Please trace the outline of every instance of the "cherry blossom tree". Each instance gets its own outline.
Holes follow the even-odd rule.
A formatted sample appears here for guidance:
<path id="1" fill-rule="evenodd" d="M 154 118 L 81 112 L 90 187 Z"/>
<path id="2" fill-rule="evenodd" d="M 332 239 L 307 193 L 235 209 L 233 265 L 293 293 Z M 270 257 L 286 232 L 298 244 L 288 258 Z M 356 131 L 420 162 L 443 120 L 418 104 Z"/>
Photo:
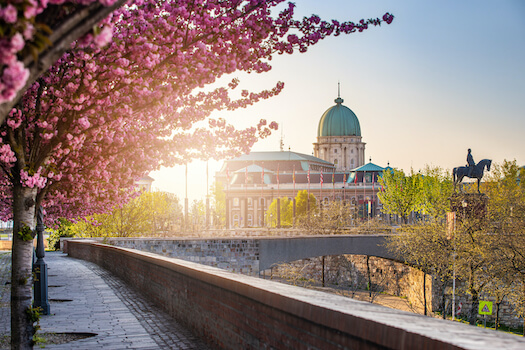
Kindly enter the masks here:
<path id="1" fill-rule="evenodd" d="M 13 227 L 12 340 L 22 347 L 30 347 L 31 329 L 25 311 L 31 307 L 31 261 L 35 208 L 44 204 L 48 218 L 73 218 L 107 211 L 125 202 L 136 193 L 133 187 L 134 180 L 159 167 L 183 163 L 193 158 L 222 158 L 248 151 L 256 140 L 268 136 L 278 125 L 261 120 L 256 126 L 239 130 L 222 119 L 210 119 L 212 111 L 242 108 L 277 94 L 283 89 L 283 83 L 279 82 L 271 89 L 258 92 L 239 91 L 239 81 L 233 78 L 227 86 L 208 91 L 203 88 L 224 75 L 239 71 L 262 73 L 271 69 L 269 62 L 274 54 L 305 52 L 309 46 L 328 36 L 365 30 L 369 26 L 392 21 L 393 17 L 387 13 L 382 19 L 362 20 L 358 23 L 325 22 L 315 15 L 297 22 L 293 17 L 294 4 L 290 4 L 272 17 L 271 11 L 284 0 L 258 1 L 167 0 L 146 2 L 138 1 L 132 6 L 121 8 L 101 22 L 102 31 L 95 36 L 89 35 L 78 41 L 44 74 L 34 82 L 10 112 L 0 128 L 0 163 L 4 176 L 0 178 L 2 201 L 1 214 L 4 219 L 13 218 Z"/>
<path id="2" fill-rule="evenodd" d="M 59 58 L 69 48 L 69 44 L 87 33 L 98 33 L 101 28 L 95 25 L 116 9 L 122 6 L 128 0 L 35 0 L 27 1 L 7 0 L 0 3 L 0 124 L 4 122 L 11 109 L 17 102 L 26 89 Z"/>

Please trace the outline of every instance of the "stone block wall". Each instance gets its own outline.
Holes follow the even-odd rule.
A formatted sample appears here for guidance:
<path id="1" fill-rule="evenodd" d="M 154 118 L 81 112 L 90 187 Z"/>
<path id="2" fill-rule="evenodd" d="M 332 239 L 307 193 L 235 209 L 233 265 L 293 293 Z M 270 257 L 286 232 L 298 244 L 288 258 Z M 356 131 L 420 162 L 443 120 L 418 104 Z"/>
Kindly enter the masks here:
<path id="1" fill-rule="evenodd" d="M 523 327 L 524 318 L 517 317 L 515 312 L 516 306 L 508 297 L 504 298 L 499 307 L 500 308 L 499 312 L 500 324 L 503 325 L 514 328 L 518 328 Z M 472 304 L 470 295 L 467 291 L 467 282 L 460 280 L 456 280 L 456 306 L 456 317 L 464 319 L 468 319 L 468 314 Z M 488 324 L 493 324 L 496 320 L 496 298 L 483 291 L 480 295 L 480 301 L 489 301 L 493 302 L 493 314 L 484 316 L 478 315 L 478 322 L 486 320 Z M 447 314 L 451 314 L 452 286 L 448 286 L 446 289 L 447 298 L 449 302 L 448 305 Z M 435 286 L 434 291 L 435 296 L 440 295 L 442 290 L 439 286 Z M 458 311 L 460 303 L 462 308 Z"/>
<path id="2" fill-rule="evenodd" d="M 432 310 L 433 303 L 432 296 L 432 277 L 410 266 L 390 260 L 374 257 L 369 257 L 362 255 L 340 255 L 336 256 L 325 256 L 324 261 L 324 276 L 325 284 L 348 290 L 366 290 L 368 286 L 368 270 L 370 270 L 371 291 L 403 297 L 407 297 L 408 301 L 417 308 L 423 308 L 423 275 L 426 279 L 426 288 L 427 310 Z M 300 269 L 304 278 L 313 280 L 318 285 L 322 283 L 323 265 L 323 257 L 316 257 L 297 261 L 290 264 Z M 276 267 L 272 269 L 272 274 L 278 277 L 283 273 L 283 269 Z"/>
<path id="3" fill-rule="evenodd" d="M 259 241 L 254 239 L 231 238 L 217 239 L 171 239 L 137 238 L 128 239 L 122 238 L 109 238 L 106 243 L 120 247 L 129 248 L 184 260 L 221 268 L 233 272 L 254 276 L 258 276 L 259 272 Z"/>
<path id="4" fill-rule="evenodd" d="M 367 257 L 363 255 L 340 255 L 336 256 L 325 256 L 324 261 L 324 274 L 325 284 L 339 287 L 349 291 L 356 290 L 366 290 L 368 286 L 368 269 L 370 269 L 372 291 L 406 298 L 415 309 L 423 310 L 424 294 L 427 301 L 427 311 L 432 312 L 441 312 L 441 288 L 433 277 L 405 264 L 386 259 L 374 257 Z M 304 279 L 312 280 L 317 286 L 322 283 L 323 257 L 318 257 L 295 261 L 290 264 L 300 271 Z M 500 324 L 519 329 L 523 324 L 523 319 L 516 316 L 514 305 L 505 299 L 500 306 Z M 456 285 L 456 310 L 460 302 L 462 306 L 460 313 L 456 313 L 458 318 L 465 318 L 471 306 L 470 296 L 466 291 L 465 282 L 457 280 Z M 487 315 L 486 322 L 493 323 L 496 319 L 496 311 L 495 298 L 483 293 L 480 299 L 494 302 L 493 315 Z M 448 287 L 446 291 L 447 307 L 447 314 L 451 315 L 452 288 Z M 278 266 L 272 269 L 272 276 L 281 277 L 286 269 Z M 425 286 L 426 293 L 423 293 L 423 275 L 426 279 Z M 479 321 L 483 320 L 484 316 L 478 316 Z"/>

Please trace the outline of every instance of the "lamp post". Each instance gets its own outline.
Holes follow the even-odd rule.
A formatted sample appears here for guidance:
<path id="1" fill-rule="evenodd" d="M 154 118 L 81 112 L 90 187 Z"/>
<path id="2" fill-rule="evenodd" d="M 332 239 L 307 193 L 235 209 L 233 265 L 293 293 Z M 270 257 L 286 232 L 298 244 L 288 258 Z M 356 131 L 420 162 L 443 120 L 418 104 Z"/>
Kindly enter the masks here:
<path id="1" fill-rule="evenodd" d="M 38 209 L 36 230 L 37 244 L 36 252 L 37 260 L 33 265 L 34 277 L 34 302 L 33 307 L 40 307 L 42 310 L 42 314 L 47 315 L 50 313 L 50 305 L 48 299 L 48 288 L 47 269 L 47 265 L 44 260 L 45 252 L 43 240 L 44 225 L 43 224 L 43 210 L 41 206 Z"/>
<path id="2" fill-rule="evenodd" d="M 186 232 L 189 226 L 188 213 L 188 165 L 186 162 L 185 167 L 185 192 L 184 211 L 184 225 L 183 232 Z"/>

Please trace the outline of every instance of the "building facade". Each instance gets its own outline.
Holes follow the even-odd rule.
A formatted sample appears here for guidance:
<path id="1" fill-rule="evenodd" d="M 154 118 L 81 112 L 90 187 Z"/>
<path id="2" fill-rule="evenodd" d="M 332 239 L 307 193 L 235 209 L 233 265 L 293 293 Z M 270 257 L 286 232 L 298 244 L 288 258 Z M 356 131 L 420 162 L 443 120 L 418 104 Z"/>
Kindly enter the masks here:
<path id="1" fill-rule="evenodd" d="M 356 115 L 347 107 L 342 104 L 344 100 L 339 97 L 335 100 L 336 105 L 328 109 L 321 117 L 318 128 L 317 141 L 314 145 L 314 156 L 288 151 L 262 152 L 252 152 L 230 160 L 225 161 L 220 171 L 216 173 L 216 181 L 224 187 L 226 201 L 226 228 L 243 227 L 265 227 L 268 222 L 267 212 L 270 205 L 275 199 L 285 197 L 293 200 L 299 191 L 304 190 L 315 196 L 319 204 L 334 201 L 341 201 L 352 205 L 353 210 L 359 210 L 359 217 L 372 217 L 378 214 L 379 201 L 376 194 L 381 190 L 377 180 L 385 169 L 370 162 L 365 165 L 365 144 L 362 140 L 360 125 Z"/>

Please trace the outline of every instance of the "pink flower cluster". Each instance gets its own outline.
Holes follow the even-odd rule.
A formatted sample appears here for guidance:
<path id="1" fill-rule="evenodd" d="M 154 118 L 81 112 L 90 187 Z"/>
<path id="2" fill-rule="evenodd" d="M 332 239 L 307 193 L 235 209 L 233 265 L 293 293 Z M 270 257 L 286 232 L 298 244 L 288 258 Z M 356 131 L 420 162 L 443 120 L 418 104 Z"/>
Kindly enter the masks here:
<path id="1" fill-rule="evenodd" d="M 7 101 L 12 99 L 20 89 L 24 86 L 30 72 L 24 66 L 22 62 L 18 61 L 16 55 L 18 51 L 22 50 L 25 45 L 25 41 L 21 33 L 17 33 L 10 38 L 0 37 L 0 67 L 3 67 L 3 71 L 0 69 L 0 103 Z M 6 21 L 6 10 L 4 10 L 3 16 Z"/>
<path id="2" fill-rule="evenodd" d="M 19 61 L 17 55 L 25 46 L 26 42 L 30 42 L 34 39 L 35 29 L 35 17 L 45 11 L 49 5 L 57 5 L 67 3 L 65 2 L 82 5 L 88 5 L 96 1 L 98 1 L 105 6 L 109 6 L 115 3 L 116 0 L 29 0 L 25 1 L 11 0 L 5 0 L 0 6 L 0 24 L 4 32 L 0 36 L 0 103 L 11 101 L 16 95 L 25 85 L 29 76 L 29 71 L 20 60 Z M 93 42 L 101 47 L 107 44 L 111 40 L 112 32 L 112 26 L 104 26 L 98 36 L 93 37 L 90 33 L 85 37 L 89 38 L 88 43 Z"/>
<path id="3" fill-rule="evenodd" d="M 35 174 L 31 175 L 25 170 L 23 168 L 20 172 L 20 182 L 23 186 L 31 188 L 37 187 L 38 188 L 44 188 L 45 185 L 47 181 L 46 177 L 41 176 L 41 172 L 42 170 L 40 167 L 37 172 Z"/>
<path id="4" fill-rule="evenodd" d="M 15 162 L 16 158 L 14 153 L 11 148 L 9 144 L 3 144 L 0 148 L 0 162 L 4 163 L 5 164 L 9 164 L 9 165 Z"/>

